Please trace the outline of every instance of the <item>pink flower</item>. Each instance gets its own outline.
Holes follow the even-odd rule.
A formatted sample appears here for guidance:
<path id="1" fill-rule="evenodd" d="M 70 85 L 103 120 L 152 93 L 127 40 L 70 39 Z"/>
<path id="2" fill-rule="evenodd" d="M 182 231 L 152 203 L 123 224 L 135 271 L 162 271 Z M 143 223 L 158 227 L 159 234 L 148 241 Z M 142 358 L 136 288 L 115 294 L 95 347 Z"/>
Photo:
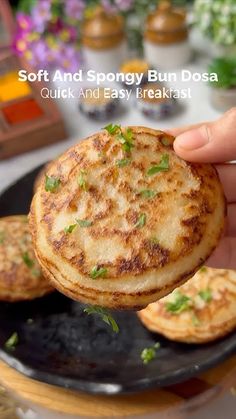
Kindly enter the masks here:
<path id="1" fill-rule="evenodd" d="M 31 17 L 21 12 L 18 13 L 17 14 L 16 19 L 18 27 L 21 31 L 26 32 L 30 31 L 32 28 L 32 22 Z"/>
<path id="2" fill-rule="evenodd" d="M 65 12 L 68 18 L 79 20 L 82 18 L 85 7 L 85 1 L 81 0 L 66 0 L 65 3 Z"/>

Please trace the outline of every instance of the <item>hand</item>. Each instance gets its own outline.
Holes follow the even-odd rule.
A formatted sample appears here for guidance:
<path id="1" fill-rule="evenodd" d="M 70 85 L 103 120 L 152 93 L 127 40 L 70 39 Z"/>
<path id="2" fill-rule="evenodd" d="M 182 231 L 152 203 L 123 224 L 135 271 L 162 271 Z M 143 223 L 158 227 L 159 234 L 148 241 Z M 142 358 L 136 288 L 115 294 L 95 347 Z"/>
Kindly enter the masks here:
<path id="1" fill-rule="evenodd" d="M 215 268 L 230 269 L 236 269 L 236 164 L 225 163 L 236 159 L 236 108 L 233 108 L 220 118 L 214 122 L 208 122 L 196 125 L 170 130 L 169 132 L 176 137 L 174 144 L 175 152 L 182 158 L 188 161 L 204 163 L 215 163 L 218 172 L 223 185 L 228 207 L 228 218 L 225 236 L 221 241 L 219 245 L 206 264 Z"/>

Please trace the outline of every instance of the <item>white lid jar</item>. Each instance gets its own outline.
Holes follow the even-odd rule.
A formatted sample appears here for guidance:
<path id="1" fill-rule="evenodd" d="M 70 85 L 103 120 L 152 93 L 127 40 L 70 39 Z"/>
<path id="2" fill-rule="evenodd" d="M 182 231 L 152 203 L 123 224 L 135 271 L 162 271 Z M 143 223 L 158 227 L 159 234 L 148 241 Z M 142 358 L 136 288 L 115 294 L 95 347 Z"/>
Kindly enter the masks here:
<path id="1" fill-rule="evenodd" d="M 165 0 L 158 3 L 159 5 L 154 12 L 149 15 L 146 20 L 144 36 L 144 51 L 145 59 L 155 68 L 160 68 L 167 69 L 181 67 L 188 63 L 191 57 L 191 51 L 188 36 L 188 31 L 186 21 L 186 17 L 183 9 L 173 8 L 170 1 Z"/>
<path id="2" fill-rule="evenodd" d="M 100 6 L 96 8 L 92 17 L 84 21 L 81 31 L 83 50 L 86 66 L 88 69 L 92 69 L 98 72 L 103 72 L 105 73 L 117 71 L 121 64 L 127 58 L 127 45 L 125 35 L 124 21 L 122 16 L 117 14 L 109 14 Z"/>

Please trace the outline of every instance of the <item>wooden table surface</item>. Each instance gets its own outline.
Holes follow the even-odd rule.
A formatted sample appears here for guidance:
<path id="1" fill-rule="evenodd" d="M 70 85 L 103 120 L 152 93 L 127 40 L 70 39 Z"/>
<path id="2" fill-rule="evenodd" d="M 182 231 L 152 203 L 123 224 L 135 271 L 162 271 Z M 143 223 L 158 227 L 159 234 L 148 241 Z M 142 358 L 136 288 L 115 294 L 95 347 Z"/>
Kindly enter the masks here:
<path id="1" fill-rule="evenodd" d="M 156 389 L 136 394 L 115 396 L 95 396 L 42 383 L 31 379 L 21 374 L 0 361 L 0 384 L 8 390 L 15 397 L 31 404 L 35 404 L 43 408 L 56 412 L 60 412 L 64 414 L 76 415 L 87 418 L 99 418 L 127 417 L 155 413 L 163 413 L 170 409 L 177 411 L 181 408 L 192 403 L 194 407 L 208 401 L 210 398 L 215 397 L 227 389 L 236 384 L 236 355 L 219 366 L 203 374 L 184 383 L 161 389 Z"/>

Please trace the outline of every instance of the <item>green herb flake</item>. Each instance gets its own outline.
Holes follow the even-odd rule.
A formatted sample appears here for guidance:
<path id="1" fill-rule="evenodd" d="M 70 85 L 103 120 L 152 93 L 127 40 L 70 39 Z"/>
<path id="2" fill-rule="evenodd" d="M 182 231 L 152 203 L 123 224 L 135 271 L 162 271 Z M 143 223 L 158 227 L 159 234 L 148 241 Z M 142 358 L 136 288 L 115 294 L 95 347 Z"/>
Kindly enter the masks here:
<path id="1" fill-rule="evenodd" d="M 121 144 L 123 149 L 126 153 L 130 153 L 132 148 L 134 147 L 133 140 L 133 134 L 131 129 L 129 128 L 125 131 L 121 131 L 117 138 Z"/>
<path id="2" fill-rule="evenodd" d="M 80 173 L 77 179 L 77 184 L 78 182 L 79 187 L 85 191 L 89 190 L 88 189 L 88 187 L 86 179 L 86 173 L 87 175 L 86 171 L 82 170 L 80 170 Z"/>
<path id="3" fill-rule="evenodd" d="M 150 199 L 156 196 L 157 194 L 158 193 L 152 190 L 146 189 L 145 189 L 143 190 L 142 190 L 139 192 L 142 197 L 148 199 Z"/>
<path id="4" fill-rule="evenodd" d="M 210 289 L 208 287 L 207 289 L 199 291 L 198 295 L 202 298 L 201 299 L 207 303 L 211 302 L 212 298 L 212 293 Z"/>
<path id="5" fill-rule="evenodd" d="M 28 252 L 24 252 L 22 255 L 22 259 L 25 264 L 28 268 L 33 268 L 33 267 L 35 263 L 33 259 L 31 259 Z"/>
<path id="6" fill-rule="evenodd" d="M 73 231 L 77 226 L 77 224 L 72 224 L 64 228 L 64 232 L 67 234 L 71 234 Z"/>
<path id="7" fill-rule="evenodd" d="M 0 231 L 0 245 L 2 245 L 4 243 L 5 239 L 5 232 L 4 231 Z"/>
<path id="8" fill-rule="evenodd" d="M 46 175 L 45 184 L 45 190 L 48 192 L 55 193 L 58 189 L 61 183 L 60 178 L 50 177 Z"/>
<path id="9" fill-rule="evenodd" d="M 169 155 L 167 154 L 163 154 L 161 158 L 160 163 L 149 168 L 146 175 L 151 176 L 155 174 L 160 172 L 164 172 L 169 170 Z"/>
<path id="10" fill-rule="evenodd" d="M 37 278 L 39 278 L 41 275 L 41 270 L 38 268 L 39 269 L 35 268 L 33 269 L 32 270 L 32 275 Z"/>
<path id="11" fill-rule="evenodd" d="M 191 307 L 192 303 L 190 298 L 187 296 L 183 294 L 182 294 L 178 291 L 174 293 L 175 299 L 172 301 L 167 302 L 165 306 L 167 311 L 174 314 L 179 314 L 187 310 Z"/>
<path id="12" fill-rule="evenodd" d="M 147 364 L 155 358 L 156 356 L 157 349 L 161 348 L 160 347 L 160 343 L 158 342 L 156 342 L 152 347 L 146 348 L 142 350 L 141 354 L 141 358 L 143 362 L 145 365 Z"/>
<path id="13" fill-rule="evenodd" d="M 83 228 L 90 227 L 93 223 L 93 222 L 88 220 L 76 219 L 77 224 L 81 227 Z"/>
<path id="14" fill-rule="evenodd" d="M 14 350 L 19 341 L 18 335 L 17 332 L 14 332 L 5 343 L 5 348 L 10 350 Z"/>
<path id="15" fill-rule="evenodd" d="M 162 140 L 161 141 L 162 145 L 166 146 L 170 146 L 171 144 L 171 140 L 165 137 L 164 137 L 160 139 Z"/>
<path id="16" fill-rule="evenodd" d="M 159 245 L 159 241 L 158 238 L 154 237 L 151 237 L 150 240 L 151 244 L 154 245 Z"/>
<path id="17" fill-rule="evenodd" d="M 135 228 L 142 228 L 146 223 L 146 215 L 145 213 L 141 213 L 139 216 L 138 220 L 135 225 Z"/>
<path id="18" fill-rule="evenodd" d="M 114 124 L 110 123 L 110 124 L 104 127 L 103 129 L 105 129 L 109 134 L 114 135 L 118 133 L 120 133 L 121 129 L 121 125 Z"/>
<path id="19" fill-rule="evenodd" d="M 110 326 L 115 333 L 118 333 L 119 331 L 119 327 L 117 323 L 113 317 L 111 315 L 108 310 L 98 306 L 89 306 L 84 309 L 84 312 L 90 315 L 92 314 L 99 315 L 104 322 Z"/>
<path id="20" fill-rule="evenodd" d="M 124 167 L 130 164 L 131 160 L 129 159 L 120 159 L 122 160 L 117 160 L 116 163 L 116 165 L 120 168 Z"/>
<path id="21" fill-rule="evenodd" d="M 198 270 L 202 273 L 207 272 L 207 267 L 205 266 L 203 266 Z"/>
<path id="22" fill-rule="evenodd" d="M 100 269 L 98 266 L 94 266 L 96 267 L 93 267 L 90 273 L 90 277 L 93 279 L 102 278 L 100 277 L 105 277 L 107 273 L 107 269 L 105 268 L 100 267 Z"/>
<path id="23" fill-rule="evenodd" d="M 198 317 L 194 314 L 192 316 L 192 324 L 196 327 L 200 326 L 201 323 Z"/>

